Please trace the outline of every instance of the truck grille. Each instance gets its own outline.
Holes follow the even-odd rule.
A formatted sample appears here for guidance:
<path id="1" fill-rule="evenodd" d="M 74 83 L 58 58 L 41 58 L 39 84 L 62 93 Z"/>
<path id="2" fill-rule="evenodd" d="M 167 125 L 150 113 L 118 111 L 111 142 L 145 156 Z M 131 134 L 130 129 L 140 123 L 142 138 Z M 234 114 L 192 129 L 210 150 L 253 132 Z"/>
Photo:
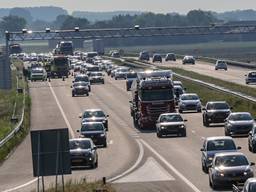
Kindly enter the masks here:
<path id="1" fill-rule="evenodd" d="M 147 106 L 147 115 L 148 113 L 150 117 L 151 116 L 152 119 L 155 120 L 159 117 L 160 114 L 164 113 L 168 113 L 169 111 L 169 107 L 166 105 L 150 105 L 152 106 Z"/>

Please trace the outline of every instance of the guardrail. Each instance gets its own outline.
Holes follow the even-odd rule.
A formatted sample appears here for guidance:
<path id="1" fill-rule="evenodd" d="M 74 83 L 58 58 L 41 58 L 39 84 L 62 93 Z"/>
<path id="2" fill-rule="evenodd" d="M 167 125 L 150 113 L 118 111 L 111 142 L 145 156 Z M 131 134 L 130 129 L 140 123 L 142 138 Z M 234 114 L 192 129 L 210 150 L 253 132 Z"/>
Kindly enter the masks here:
<path id="1" fill-rule="evenodd" d="M 181 75 L 177 73 L 172 73 L 179 78 L 186 80 L 192 81 L 196 83 L 212 89 L 222 92 L 234 95 L 235 96 L 236 96 L 249 101 L 254 102 L 256 103 L 256 98 L 242 93 L 236 92 L 226 88 L 209 83 L 196 79 L 192 78 L 182 75 Z M 113 60 L 117 60 L 123 62 L 125 65 L 138 68 L 158 68 L 160 67 L 153 64 L 137 61 L 133 61 L 125 59 L 115 59 Z M 114 58 L 110 58 L 112 59 Z"/>
<path id="2" fill-rule="evenodd" d="M 22 112 L 20 120 L 16 125 L 14 129 L 3 139 L 0 142 L 0 148 L 1 148 L 18 132 L 19 132 L 23 123 L 25 111 L 25 90 L 23 90 L 23 105 Z M 18 86 L 18 80 L 17 82 L 17 88 Z"/>

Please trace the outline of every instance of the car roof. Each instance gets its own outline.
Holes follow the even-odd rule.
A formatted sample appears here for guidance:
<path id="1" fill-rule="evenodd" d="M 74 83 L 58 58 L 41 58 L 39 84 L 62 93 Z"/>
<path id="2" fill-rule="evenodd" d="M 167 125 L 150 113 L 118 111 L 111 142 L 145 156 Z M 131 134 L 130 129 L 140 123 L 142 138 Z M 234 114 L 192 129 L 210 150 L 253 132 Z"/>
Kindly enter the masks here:
<path id="1" fill-rule="evenodd" d="M 206 103 L 228 103 L 225 101 L 209 101 Z"/>
<path id="2" fill-rule="evenodd" d="M 88 109 L 84 110 L 84 112 L 95 111 L 103 111 L 103 110 L 98 108 L 94 108 L 92 109 Z"/>
<path id="3" fill-rule="evenodd" d="M 159 116 L 166 115 L 180 115 L 180 113 L 164 113 Z"/>
<path id="4" fill-rule="evenodd" d="M 94 124 L 100 124 L 104 126 L 102 122 L 82 122 L 82 125 L 86 125 L 91 124 L 89 125 Z"/>
<path id="5" fill-rule="evenodd" d="M 244 154 L 240 152 L 223 152 L 215 154 L 215 157 L 229 156 L 237 155 L 241 155 L 246 157 L 245 154 Z"/>
<path id="6" fill-rule="evenodd" d="M 208 141 L 221 140 L 233 140 L 233 138 L 229 136 L 216 136 L 212 137 L 208 137 L 204 140 Z"/>
<path id="7" fill-rule="evenodd" d="M 193 95 L 198 96 L 196 93 L 183 93 L 181 96 Z"/>
<path id="8" fill-rule="evenodd" d="M 69 139 L 69 141 L 92 141 L 91 138 L 71 138 L 73 139 Z"/>

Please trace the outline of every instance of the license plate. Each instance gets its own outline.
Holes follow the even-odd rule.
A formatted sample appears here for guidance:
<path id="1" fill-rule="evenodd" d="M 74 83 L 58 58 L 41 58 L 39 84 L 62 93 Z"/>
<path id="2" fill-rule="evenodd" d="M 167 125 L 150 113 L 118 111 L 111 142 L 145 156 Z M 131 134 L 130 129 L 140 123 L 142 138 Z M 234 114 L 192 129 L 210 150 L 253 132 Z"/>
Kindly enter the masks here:
<path id="1" fill-rule="evenodd" d="M 72 162 L 76 163 L 80 163 L 84 161 L 81 159 L 75 159 L 77 160 L 72 160 Z"/>

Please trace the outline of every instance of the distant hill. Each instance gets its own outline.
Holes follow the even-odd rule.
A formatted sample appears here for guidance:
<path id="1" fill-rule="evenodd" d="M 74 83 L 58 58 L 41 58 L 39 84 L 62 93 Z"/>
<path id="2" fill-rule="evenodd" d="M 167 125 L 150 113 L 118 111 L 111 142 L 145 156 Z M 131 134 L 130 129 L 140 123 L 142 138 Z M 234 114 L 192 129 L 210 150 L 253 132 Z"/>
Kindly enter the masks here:
<path id="1" fill-rule="evenodd" d="M 249 10 L 239 10 L 226 12 L 220 13 L 213 13 L 214 16 L 221 20 L 228 21 L 247 21 L 256 20 L 256 11 L 251 9 L 247 9 Z"/>
<path id="2" fill-rule="evenodd" d="M 45 21 L 50 22 L 54 21 L 58 15 L 66 15 L 68 14 L 67 10 L 64 9 L 59 7 L 48 6 L 45 6 L 41 7 L 26 7 L 22 9 L 28 10 L 33 18 L 34 21 L 37 20 Z M 7 16 L 9 15 L 11 8 L 5 8 L 7 9 L 0 8 L 0 17 Z"/>
<path id="3" fill-rule="evenodd" d="M 79 11 L 74 11 L 72 14 L 72 16 L 77 17 L 85 18 L 91 22 L 107 20 L 111 20 L 113 16 L 122 15 L 128 15 L 126 14 L 133 15 L 137 15 L 142 13 L 144 12 L 136 11 L 121 11 L 105 12 L 95 12 Z"/>

